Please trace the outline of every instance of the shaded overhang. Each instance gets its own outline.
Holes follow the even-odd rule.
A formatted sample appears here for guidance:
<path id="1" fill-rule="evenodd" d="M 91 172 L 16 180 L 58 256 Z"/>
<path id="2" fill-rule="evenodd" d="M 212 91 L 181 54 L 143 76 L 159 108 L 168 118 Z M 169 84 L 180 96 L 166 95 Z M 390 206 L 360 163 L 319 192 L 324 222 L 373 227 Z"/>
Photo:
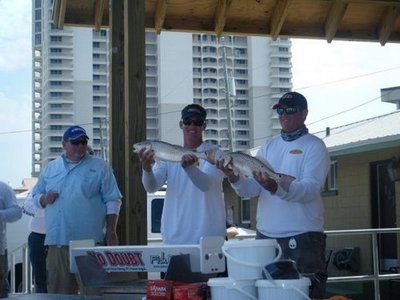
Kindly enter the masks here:
<path id="1" fill-rule="evenodd" d="M 370 41 L 384 45 L 388 42 L 400 43 L 400 1 L 366 0 L 145 0 L 145 28 L 159 33 L 163 31 L 192 32 L 215 33 L 218 37 L 224 34 L 269 36 L 274 39 L 281 37 L 326 39 L 328 43 L 334 40 Z M 82 26 L 93 27 L 97 29 L 110 26 L 110 17 L 109 4 L 107 0 L 55 0 L 53 18 L 55 25 L 59 28 L 66 26 Z"/>

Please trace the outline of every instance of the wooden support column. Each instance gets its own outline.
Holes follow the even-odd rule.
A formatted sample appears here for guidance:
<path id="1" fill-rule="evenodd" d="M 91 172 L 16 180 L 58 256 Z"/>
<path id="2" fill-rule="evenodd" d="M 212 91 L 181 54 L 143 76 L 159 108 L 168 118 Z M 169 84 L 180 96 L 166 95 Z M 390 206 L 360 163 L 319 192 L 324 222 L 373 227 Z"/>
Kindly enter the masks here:
<path id="1" fill-rule="evenodd" d="M 141 168 L 137 154 L 133 153 L 133 143 L 146 139 L 146 97 L 145 72 L 145 0 L 124 0 L 123 4 L 124 16 L 124 80 L 125 92 L 123 117 L 124 115 L 124 156 L 121 156 L 125 164 L 125 184 L 124 205 L 125 222 L 121 224 L 124 228 L 124 243 L 129 244 L 142 245 L 147 244 L 147 195 L 141 182 Z"/>
<path id="2" fill-rule="evenodd" d="M 125 101 L 124 78 L 124 33 L 123 10 L 123 0 L 111 0 L 110 19 L 110 29 L 109 33 L 111 36 L 110 67 L 110 141 L 109 149 L 110 151 L 110 163 L 113 169 L 119 187 L 123 196 L 123 202 L 118 224 L 118 234 L 121 244 L 127 244 L 125 225 L 127 221 L 126 211 L 127 203 L 125 180 L 126 175 L 125 164 L 125 148 L 124 105 Z"/>

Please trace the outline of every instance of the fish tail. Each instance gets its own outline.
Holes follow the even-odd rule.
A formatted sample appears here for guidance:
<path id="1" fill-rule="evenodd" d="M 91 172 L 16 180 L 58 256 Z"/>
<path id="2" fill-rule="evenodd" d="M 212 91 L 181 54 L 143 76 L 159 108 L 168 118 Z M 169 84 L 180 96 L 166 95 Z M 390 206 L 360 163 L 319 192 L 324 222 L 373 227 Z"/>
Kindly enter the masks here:
<path id="1" fill-rule="evenodd" d="M 215 164 L 217 148 L 213 148 L 204 152 L 205 156 L 203 159 L 207 160 L 209 163 L 214 164 Z"/>

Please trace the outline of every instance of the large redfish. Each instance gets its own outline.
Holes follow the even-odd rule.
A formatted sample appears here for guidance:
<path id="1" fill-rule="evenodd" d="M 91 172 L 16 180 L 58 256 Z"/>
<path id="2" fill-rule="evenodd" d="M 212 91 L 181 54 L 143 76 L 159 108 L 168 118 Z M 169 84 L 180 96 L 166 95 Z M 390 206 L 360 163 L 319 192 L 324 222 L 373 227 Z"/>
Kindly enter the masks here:
<path id="1" fill-rule="evenodd" d="M 254 172 L 260 172 L 264 178 L 272 178 L 279 184 L 286 189 L 295 178 L 292 176 L 275 172 L 268 162 L 261 158 L 252 156 L 243 152 L 237 151 L 239 152 L 229 152 L 219 153 L 214 159 L 220 160 L 223 159 L 225 167 L 230 165 L 235 175 L 241 175 L 247 177 L 252 177 Z"/>
<path id="2" fill-rule="evenodd" d="M 201 159 L 210 161 L 210 157 L 214 157 L 214 153 L 216 150 L 216 148 L 211 148 L 210 150 L 203 152 L 198 152 L 194 150 L 188 149 L 178 145 L 171 144 L 166 142 L 155 140 L 146 140 L 133 144 L 134 152 L 138 152 L 144 148 L 153 150 L 155 155 L 154 158 L 156 161 L 161 160 L 159 161 L 181 162 L 182 156 L 187 154 L 194 155 Z"/>

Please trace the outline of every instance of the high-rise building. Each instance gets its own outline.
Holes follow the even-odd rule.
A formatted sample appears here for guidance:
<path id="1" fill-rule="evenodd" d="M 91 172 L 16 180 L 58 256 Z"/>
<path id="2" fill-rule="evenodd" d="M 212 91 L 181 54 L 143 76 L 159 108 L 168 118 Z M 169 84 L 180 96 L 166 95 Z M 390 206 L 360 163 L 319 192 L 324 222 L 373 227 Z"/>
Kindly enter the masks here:
<path id="1" fill-rule="evenodd" d="M 192 102 L 202 104 L 208 112 L 208 121 L 204 139 L 225 149 L 242 150 L 260 145 L 266 138 L 279 132 L 280 127 L 276 114 L 270 109 L 281 95 L 292 88 L 291 59 L 291 42 L 287 39 L 272 40 L 266 37 L 226 36 L 220 39 L 210 34 L 199 34 L 164 32 L 158 35 L 153 32 L 146 32 L 146 106 L 147 138 L 167 141 L 178 144 L 182 144 L 182 138 L 178 128 L 181 108 Z M 95 154 L 107 159 L 108 142 L 109 86 L 109 39 L 107 30 L 96 31 L 88 28 L 66 27 L 62 30 L 56 29 L 52 23 L 52 0 L 34 0 L 33 5 L 33 50 L 33 82 L 32 121 L 33 138 L 32 161 L 32 175 L 36 177 L 46 164 L 62 152 L 61 142 L 63 133 L 68 126 L 75 124 L 82 125 L 88 132 Z"/>
<path id="2" fill-rule="evenodd" d="M 84 28 L 67 27 L 63 30 L 57 30 L 52 23 L 52 0 L 34 0 L 32 14 L 33 26 L 33 39 L 32 43 L 33 69 L 32 132 L 33 136 L 32 163 L 32 176 L 36 176 L 48 162 L 60 155 L 62 151 L 61 143 L 62 135 L 66 128 L 74 124 L 82 125 L 91 137 L 90 142 L 96 154 L 106 156 L 106 150 L 108 146 L 108 130 L 109 66 L 108 54 L 109 48 L 109 42 L 107 30 L 96 31 Z"/>

